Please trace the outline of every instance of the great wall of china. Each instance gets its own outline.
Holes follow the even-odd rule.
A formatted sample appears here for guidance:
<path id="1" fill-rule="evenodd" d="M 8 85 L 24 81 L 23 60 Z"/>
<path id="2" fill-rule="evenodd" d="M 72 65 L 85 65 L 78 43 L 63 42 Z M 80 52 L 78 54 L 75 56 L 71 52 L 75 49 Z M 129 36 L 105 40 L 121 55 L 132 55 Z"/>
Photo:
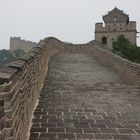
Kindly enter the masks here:
<path id="1" fill-rule="evenodd" d="M 92 54 L 97 60 L 106 65 L 112 69 L 120 73 L 124 77 L 136 84 L 140 85 L 140 65 L 131 62 L 118 56 L 99 47 L 95 41 L 92 41 L 86 44 L 80 45 L 65 44 L 57 39 L 53 38 L 47 38 L 42 41 L 26 55 L 18 60 L 11 63 L 6 66 L 0 70 L 0 124 L 1 128 L 0 136 L 1 140 L 6 140 L 4 139 L 13 140 L 25 140 L 29 127 L 33 110 L 37 101 L 37 98 L 40 92 L 45 78 L 47 73 L 48 67 L 48 63 L 50 59 L 54 54 L 61 53 L 69 53 L 75 54 L 80 53 Z"/>

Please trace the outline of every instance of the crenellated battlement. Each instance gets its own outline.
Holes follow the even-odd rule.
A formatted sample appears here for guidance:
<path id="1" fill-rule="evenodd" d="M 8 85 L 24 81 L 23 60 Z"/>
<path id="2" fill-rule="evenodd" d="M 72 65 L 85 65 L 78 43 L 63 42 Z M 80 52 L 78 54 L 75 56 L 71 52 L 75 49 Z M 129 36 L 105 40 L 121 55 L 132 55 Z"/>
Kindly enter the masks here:
<path id="1" fill-rule="evenodd" d="M 11 40 L 17 40 L 26 42 L 36 44 L 38 43 L 31 41 L 23 39 L 20 38 L 22 37 L 10 37 Z"/>
<path id="2" fill-rule="evenodd" d="M 107 33 L 108 32 L 109 33 L 120 32 L 120 34 L 123 32 L 130 32 L 135 31 L 136 33 L 136 22 L 134 21 L 130 21 L 127 25 L 124 23 L 116 23 L 115 27 L 113 24 L 105 24 L 105 25 L 104 27 L 103 23 L 96 23 L 95 26 L 95 32 L 98 33 Z"/>
<path id="3" fill-rule="evenodd" d="M 10 50 L 12 51 L 18 49 L 20 49 L 26 52 L 28 52 L 34 47 L 38 44 L 35 42 L 30 41 L 22 39 L 19 37 L 10 37 Z"/>

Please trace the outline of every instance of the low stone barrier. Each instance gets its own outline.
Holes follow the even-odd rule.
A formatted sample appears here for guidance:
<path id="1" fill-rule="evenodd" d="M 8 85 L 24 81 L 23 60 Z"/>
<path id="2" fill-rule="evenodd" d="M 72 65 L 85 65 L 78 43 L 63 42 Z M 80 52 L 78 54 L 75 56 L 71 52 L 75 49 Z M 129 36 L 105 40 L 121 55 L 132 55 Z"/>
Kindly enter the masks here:
<path id="1" fill-rule="evenodd" d="M 131 82 L 135 83 L 136 84 L 140 85 L 140 64 L 134 63 L 111 52 L 103 49 L 97 46 L 94 46 L 92 50 L 93 54 L 93 55 L 96 59 L 104 64 L 105 64 L 122 75 L 122 77 L 123 77 Z"/>
<path id="2" fill-rule="evenodd" d="M 42 41 L 41 41 L 39 45 L 34 48 L 26 55 L 11 63 L 10 63 L 4 67 L 0 70 L 0 140 L 25 140 L 27 137 L 28 130 L 30 122 L 32 118 L 32 112 L 36 103 L 37 99 L 38 96 L 41 90 L 43 82 L 47 73 L 48 65 L 49 60 L 52 55 L 58 52 L 57 46 L 56 48 L 55 45 L 52 48 L 52 40 L 53 39 L 49 38 Z"/>

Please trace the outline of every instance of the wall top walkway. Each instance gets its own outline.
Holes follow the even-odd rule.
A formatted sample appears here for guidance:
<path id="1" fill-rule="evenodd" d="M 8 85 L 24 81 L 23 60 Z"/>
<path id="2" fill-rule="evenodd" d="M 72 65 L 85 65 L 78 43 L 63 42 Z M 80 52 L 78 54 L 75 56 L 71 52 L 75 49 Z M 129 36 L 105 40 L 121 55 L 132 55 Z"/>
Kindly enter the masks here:
<path id="1" fill-rule="evenodd" d="M 125 80 L 118 74 L 112 70 L 106 67 L 100 63 L 94 58 L 92 54 L 55 54 L 49 62 L 49 70 L 45 80 L 43 86 L 42 90 L 38 98 L 38 103 L 35 110 L 34 110 L 31 129 L 30 130 L 30 140 L 40 140 L 45 139 L 52 140 L 50 139 L 56 140 L 60 139 L 63 140 L 67 139 L 68 140 L 74 139 L 72 140 L 101 139 L 113 140 L 122 139 L 133 140 L 140 139 L 140 135 L 137 133 L 140 129 L 138 125 L 140 118 L 140 101 L 139 103 L 140 95 L 140 86 L 136 86 L 131 84 Z M 133 120 L 133 125 L 130 124 L 131 120 Z"/>

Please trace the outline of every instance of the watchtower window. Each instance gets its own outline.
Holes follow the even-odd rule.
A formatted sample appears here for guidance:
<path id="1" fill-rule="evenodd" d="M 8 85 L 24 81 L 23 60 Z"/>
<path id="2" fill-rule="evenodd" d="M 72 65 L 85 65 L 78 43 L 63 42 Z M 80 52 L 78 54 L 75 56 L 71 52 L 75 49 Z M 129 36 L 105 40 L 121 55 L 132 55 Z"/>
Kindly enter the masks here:
<path id="1" fill-rule="evenodd" d="M 116 20 L 118 19 L 114 18 L 114 22 L 118 21 Z"/>
<path id="2" fill-rule="evenodd" d="M 102 44 L 105 45 L 107 44 L 107 39 L 108 38 L 104 37 L 102 39 Z"/>
<path id="3" fill-rule="evenodd" d="M 116 16 L 113 20 L 114 25 L 116 25 L 117 21 Z"/>

